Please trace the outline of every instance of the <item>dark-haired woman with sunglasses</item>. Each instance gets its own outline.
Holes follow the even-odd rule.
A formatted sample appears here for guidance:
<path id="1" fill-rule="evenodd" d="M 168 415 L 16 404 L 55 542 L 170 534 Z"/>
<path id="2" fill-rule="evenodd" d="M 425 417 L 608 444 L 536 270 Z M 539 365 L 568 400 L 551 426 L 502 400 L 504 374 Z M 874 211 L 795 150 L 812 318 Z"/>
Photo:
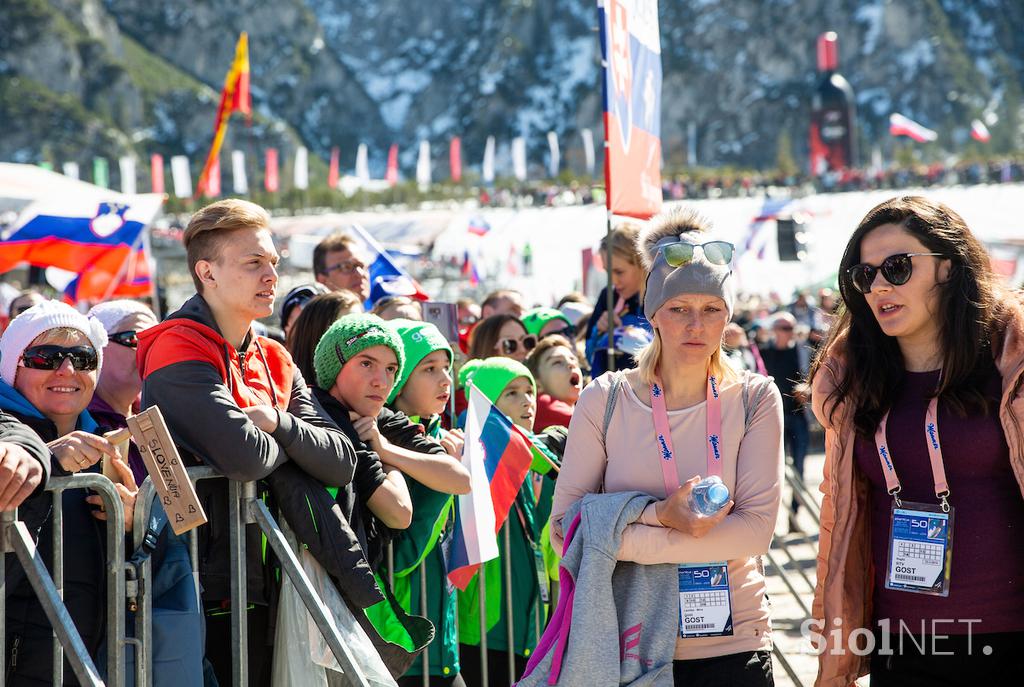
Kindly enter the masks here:
<path id="1" fill-rule="evenodd" d="M 498 314 L 484 319 L 473 329 L 470 340 L 469 359 L 483 359 L 495 356 L 511 358 L 519 362 L 524 362 L 528 354 L 536 345 L 537 337 L 528 333 L 527 328 L 519 318 L 509 314 Z"/>
<path id="2" fill-rule="evenodd" d="M 109 457 L 123 483 L 117 487 L 124 507 L 126 525 L 131 523 L 137 487 L 131 471 L 107 440 L 96 434 L 97 425 L 86 409 L 91 400 L 103 361 L 102 348 L 108 335 L 96 318 L 87 318 L 65 304 L 48 301 L 34 306 L 13 320 L 0 341 L 0 408 L 31 428 L 48 446 L 53 456 L 52 476 L 64 476 L 85 470 L 96 471 L 100 459 Z M 64 602 L 91 655 L 96 658 L 104 638 L 105 598 L 105 529 L 98 521 L 106 516 L 93 508 L 101 503 L 98 496 L 88 496 L 84 489 L 66 489 L 62 495 L 64 558 Z M 21 567 L 16 562 L 8 568 L 6 621 L 7 685 L 39 685 L 52 683 L 51 627 Z M 19 518 L 26 524 L 47 566 L 52 558 L 52 495 L 44 494 L 28 499 L 19 510 Z M 69 666 L 64 667 L 65 684 L 78 684 Z"/>
<path id="3" fill-rule="evenodd" d="M 1024 550 L 1018 534 L 1024 527 L 1024 399 L 1018 392 L 1024 377 L 1024 308 L 1019 294 L 1003 291 L 990 267 L 988 254 L 957 213 L 939 202 L 910 196 L 892 199 L 870 210 L 852 235 L 840 264 L 840 288 L 844 307 L 810 375 L 815 413 L 827 432 L 818 572 L 811 639 L 820 653 L 817 685 L 848 685 L 870 671 L 872 686 L 1007 684 L 1016 668 L 1018 647 L 1024 644 Z"/>

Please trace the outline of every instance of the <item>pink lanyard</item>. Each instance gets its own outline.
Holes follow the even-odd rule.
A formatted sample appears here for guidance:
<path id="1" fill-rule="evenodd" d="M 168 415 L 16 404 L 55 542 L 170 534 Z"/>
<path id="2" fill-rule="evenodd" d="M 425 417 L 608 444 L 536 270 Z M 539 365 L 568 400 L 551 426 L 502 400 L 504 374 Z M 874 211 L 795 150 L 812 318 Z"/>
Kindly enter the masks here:
<path id="1" fill-rule="evenodd" d="M 948 497 L 950 493 L 946 479 L 937 425 L 937 398 L 931 398 L 926 412 L 925 431 L 926 441 L 933 475 L 935 495 L 940 499 L 944 513 L 949 511 Z M 894 497 L 897 507 L 901 507 L 902 503 L 898 495 L 902 489 L 892 461 L 892 457 L 887 445 L 886 430 L 888 412 L 885 413 L 875 433 L 876 446 L 887 487 L 888 493 Z"/>
<path id="2" fill-rule="evenodd" d="M 681 486 L 676 466 L 667 409 L 660 381 L 657 377 L 655 383 L 649 388 L 656 436 L 661 453 L 661 464 L 666 495 L 670 495 Z M 707 471 L 705 477 L 714 475 L 719 477 L 723 474 L 721 462 L 721 402 L 716 378 L 709 374 L 707 384 L 707 421 L 706 425 Z"/>

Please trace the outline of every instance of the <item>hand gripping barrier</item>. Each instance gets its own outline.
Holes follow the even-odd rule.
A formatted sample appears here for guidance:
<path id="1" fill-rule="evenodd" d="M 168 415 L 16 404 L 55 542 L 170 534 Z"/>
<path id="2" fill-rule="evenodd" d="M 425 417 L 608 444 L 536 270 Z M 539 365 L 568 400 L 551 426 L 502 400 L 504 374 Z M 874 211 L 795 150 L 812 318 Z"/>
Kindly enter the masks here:
<path id="1" fill-rule="evenodd" d="M 4 554 L 15 553 L 53 629 L 53 684 L 62 685 L 65 653 L 74 673 L 80 684 L 92 687 L 124 687 L 124 651 L 126 642 L 135 642 L 125 638 L 125 601 L 124 514 L 123 505 L 112 482 L 101 474 L 86 473 L 50 479 L 46 488 L 53 500 L 52 511 L 53 547 L 52 576 L 45 566 L 26 525 L 17 519 L 17 511 L 0 512 L 0 545 Z M 101 497 L 107 515 L 105 572 L 107 581 L 106 642 L 107 682 L 104 682 L 63 602 L 64 567 L 63 552 L 63 493 L 67 489 L 93 488 Z M 6 588 L 0 595 L 0 647 L 6 647 Z M 6 555 L 0 558 L 0 580 L 6 580 Z M 6 657 L 0 665 L 0 685 L 6 682 L 5 668 L 7 664 Z"/>
<path id="2" fill-rule="evenodd" d="M 232 687 L 248 687 L 248 666 L 247 615 L 236 611 L 247 608 L 245 556 L 245 525 L 256 524 L 264 535 L 342 669 L 344 681 L 356 687 L 369 687 L 368 682 L 345 645 L 324 604 L 310 582 L 282 528 L 256 494 L 256 483 L 228 481 L 232 641 L 234 648 Z M 152 577 L 151 562 L 148 558 L 142 564 L 137 585 L 131 585 L 129 602 L 137 605 L 136 625 L 139 636 L 139 655 L 136 664 L 136 687 L 147 687 L 151 684 L 152 664 Z M 141 545 L 155 493 L 151 479 L 147 478 L 139 490 L 134 517 L 136 546 Z M 208 466 L 188 468 L 187 472 L 192 483 L 208 479 L 225 479 Z M 188 532 L 193 573 L 198 573 L 198 542 L 196 530 Z"/>

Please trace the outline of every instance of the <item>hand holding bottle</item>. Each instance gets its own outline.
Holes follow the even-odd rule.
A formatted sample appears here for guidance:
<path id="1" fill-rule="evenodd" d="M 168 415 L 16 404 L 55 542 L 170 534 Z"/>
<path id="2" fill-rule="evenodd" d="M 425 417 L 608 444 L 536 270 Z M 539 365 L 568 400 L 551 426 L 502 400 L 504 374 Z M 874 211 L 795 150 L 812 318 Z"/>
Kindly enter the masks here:
<path id="1" fill-rule="evenodd" d="M 705 535 L 724 519 L 734 504 L 730 499 L 712 515 L 705 515 L 694 511 L 690 504 L 694 489 L 702 481 L 699 476 L 695 476 L 686 482 L 676 491 L 665 499 L 656 503 L 656 512 L 659 520 L 665 527 L 669 527 L 698 538 Z"/>

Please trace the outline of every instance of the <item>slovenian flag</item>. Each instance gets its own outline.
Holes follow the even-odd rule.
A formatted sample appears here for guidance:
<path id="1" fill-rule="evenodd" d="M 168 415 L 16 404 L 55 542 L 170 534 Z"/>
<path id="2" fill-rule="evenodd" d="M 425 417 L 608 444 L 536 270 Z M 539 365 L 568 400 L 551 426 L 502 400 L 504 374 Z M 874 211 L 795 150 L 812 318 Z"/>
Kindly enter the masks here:
<path id="1" fill-rule="evenodd" d="M 366 229 L 356 223 L 351 226 L 354 238 L 362 244 L 363 252 L 367 259 L 371 289 L 371 299 L 365 304 L 367 310 L 371 309 L 375 291 L 390 295 L 408 295 L 418 300 L 427 301 L 430 297 L 418 282 L 395 262 L 386 249 L 372 237 Z"/>
<path id="2" fill-rule="evenodd" d="M 490 232 L 492 226 L 481 215 L 472 215 L 468 221 L 467 227 L 467 231 L 472 234 L 479 236 L 484 236 Z"/>
<path id="3" fill-rule="evenodd" d="M 471 474 L 471 493 L 459 495 L 448 578 L 455 587 L 464 590 L 481 564 L 498 557 L 497 533 L 507 518 L 509 510 L 525 480 L 533 459 L 531 443 L 525 434 L 480 391 L 470 383 L 463 464 Z"/>

